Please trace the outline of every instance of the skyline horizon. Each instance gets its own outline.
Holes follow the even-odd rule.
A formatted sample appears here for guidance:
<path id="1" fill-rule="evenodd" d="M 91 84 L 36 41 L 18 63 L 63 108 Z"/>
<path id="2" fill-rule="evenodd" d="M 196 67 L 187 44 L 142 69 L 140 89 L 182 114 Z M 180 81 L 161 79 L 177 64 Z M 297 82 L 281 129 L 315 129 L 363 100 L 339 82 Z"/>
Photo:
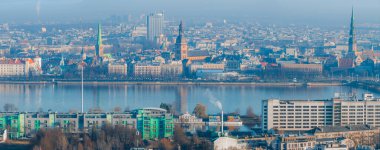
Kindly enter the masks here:
<path id="1" fill-rule="evenodd" d="M 190 3 L 186 1 L 170 2 L 166 0 L 161 0 L 162 3 L 150 1 L 152 5 L 133 0 L 124 2 L 126 1 L 115 0 L 109 3 L 97 0 L 89 2 L 88 0 L 49 1 L 43 0 L 28 1 L 22 0 L 14 1 L 6 0 L 0 8 L 0 22 L 5 23 L 29 23 L 31 24 L 80 22 L 81 19 L 85 22 L 91 22 L 103 20 L 112 16 L 123 16 L 132 15 L 135 20 L 142 19 L 143 14 L 148 14 L 160 10 L 165 11 L 165 17 L 174 20 L 183 20 L 187 22 L 197 22 L 218 21 L 222 22 L 225 19 L 230 22 L 257 22 L 261 24 L 298 24 L 330 26 L 337 26 L 346 25 L 349 21 L 352 6 L 355 10 L 355 19 L 357 24 L 380 24 L 380 18 L 375 15 L 380 13 L 380 1 L 372 0 L 365 0 L 370 3 L 356 3 L 353 1 L 341 4 L 342 0 L 326 3 L 323 0 L 320 2 L 309 0 L 309 3 L 297 0 L 289 0 L 285 2 L 274 0 L 270 0 L 266 2 L 242 0 L 238 2 L 220 1 L 211 0 L 202 5 L 195 4 L 196 2 Z M 186 8 L 180 9 L 171 7 L 179 4 L 186 5 Z M 133 7 L 128 5 L 134 3 Z M 207 6 L 215 6 L 212 8 Z M 374 12 L 379 11 L 379 13 Z"/>

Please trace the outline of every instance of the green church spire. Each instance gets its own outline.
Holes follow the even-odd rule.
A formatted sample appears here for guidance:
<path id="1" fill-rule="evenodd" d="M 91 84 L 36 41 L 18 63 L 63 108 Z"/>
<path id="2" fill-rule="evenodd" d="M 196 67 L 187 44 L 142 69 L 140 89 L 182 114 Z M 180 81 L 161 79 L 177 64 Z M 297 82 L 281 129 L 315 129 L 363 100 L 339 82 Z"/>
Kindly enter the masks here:
<path id="1" fill-rule="evenodd" d="M 355 54 L 357 51 L 357 46 L 355 33 L 354 20 L 354 8 L 352 7 L 350 27 L 349 35 L 348 48 L 348 55 L 349 53 L 350 57 L 353 57 L 357 54 Z"/>
<path id="2" fill-rule="evenodd" d="M 97 45 L 100 45 L 98 46 L 102 45 L 102 34 L 101 25 L 99 22 L 98 27 L 98 32 L 97 41 Z"/>
<path id="3" fill-rule="evenodd" d="M 98 29 L 97 42 L 95 46 L 96 54 L 97 57 L 102 57 L 103 55 L 103 51 L 102 38 L 102 34 L 101 25 L 99 22 L 98 27 Z"/>

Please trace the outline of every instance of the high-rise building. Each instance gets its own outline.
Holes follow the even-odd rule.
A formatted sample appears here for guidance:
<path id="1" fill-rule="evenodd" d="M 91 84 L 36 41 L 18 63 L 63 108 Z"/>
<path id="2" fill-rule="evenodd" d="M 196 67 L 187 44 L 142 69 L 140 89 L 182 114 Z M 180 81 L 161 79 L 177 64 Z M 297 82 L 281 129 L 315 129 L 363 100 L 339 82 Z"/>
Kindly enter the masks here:
<path id="1" fill-rule="evenodd" d="M 357 50 L 357 45 L 355 32 L 354 27 L 354 9 L 352 8 L 351 20 L 350 27 L 349 35 L 348 48 L 348 55 L 349 57 L 353 57 L 356 56 Z"/>
<path id="2" fill-rule="evenodd" d="M 186 38 L 184 36 L 183 24 L 181 20 L 180 26 L 179 24 L 179 29 L 178 33 L 179 32 L 178 36 L 176 40 L 175 47 L 175 58 L 176 60 L 180 60 L 187 59 L 188 55 L 188 48 Z"/>
<path id="3" fill-rule="evenodd" d="M 98 58 L 103 56 L 104 53 L 103 52 L 102 36 L 101 24 L 99 22 L 98 27 L 98 29 L 97 42 L 95 46 L 96 53 L 96 57 L 98 57 Z"/>
<path id="4" fill-rule="evenodd" d="M 164 13 L 162 12 L 155 12 L 157 13 L 152 13 L 147 16 L 147 39 L 153 42 L 154 41 L 156 37 L 158 37 L 163 34 L 164 34 L 163 30 L 164 26 Z"/>
<path id="5" fill-rule="evenodd" d="M 380 107 L 380 100 L 373 98 L 373 94 L 364 94 L 364 100 L 346 100 L 339 97 L 328 100 L 279 100 L 277 99 L 263 100 L 262 105 L 262 126 L 263 130 L 268 130 L 273 129 L 293 131 L 296 130 L 309 130 L 316 127 L 325 126 L 335 126 L 358 125 L 366 124 L 375 127 L 380 127 Z"/>

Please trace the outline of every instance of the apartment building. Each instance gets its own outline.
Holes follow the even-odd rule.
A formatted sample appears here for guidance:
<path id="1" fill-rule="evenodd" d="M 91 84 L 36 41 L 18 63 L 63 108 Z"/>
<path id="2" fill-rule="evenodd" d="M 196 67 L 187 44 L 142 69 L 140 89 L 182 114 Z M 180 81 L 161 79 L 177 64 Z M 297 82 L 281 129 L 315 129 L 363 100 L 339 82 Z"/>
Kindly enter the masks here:
<path id="1" fill-rule="evenodd" d="M 0 77 L 4 77 L 23 76 L 28 76 L 30 73 L 34 75 L 40 75 L 42 74 L 42 70 L 41 68 L 42 62 L 40 57 L 38 57 L 31 59 L 32 58 L 20 59 L 14 59 L 4 58 L 0 58 Z"/>
<path id="2" fill-rule="evenodd" d="M 18 59 L 0 59 L 0 76 L 6 76 L 4 77 L 13 76 L 24 76 L 28 74 L 29 70 L 29 65 L 27 61 L 23 61 Z"/>
<path id="3" fill-rule="evenodd" d="M 138 109 L 131 113 L 117 113 L 113 112 L 107 113 L 67 113 L 45 112 L 0 112 L 0 130 L 8 129 L 8 138 L 15 139 L 23 137 L 29 137 L 41 129 L 52 128 L 59 128 L 66 133 L 76 133 L 87 132 L 93 128 L 99 128 L 106 125 L 123 126 L 138 129 L 143 135 L 148 134 L 147 138 L 152 137 L 156 138 L 169 137 L 173 135 L 174 126 L 173 120 L 173 116 L 164 110 L 157 108 L 148 108 L 144 109 Z M 145 132 L 148 128 L 149 132 Z M 138 120 L 140 126 L 138 127 Z"/>
<path id="4" fill-rule="evenodd" d="M 134 76 L 137 77 L 160 77 L 161 75 L 161 65 L 158 63 L 138 63 L 134 65 Z"/>
<path id="5" fill-rule="evenodd" d="M 309 130 L 316 127 L 323 126 L 332 126 L 359 125 L 366 124 L 375 127 L 380 127 L 380 100 L 373 98 L 373 94 L 364 94 L 364 100 L 346 100 L 339 97 L 333 98 L 330 100 L 288 100 L 270 99 L 262 101 L 262 129 L 265 130 L 275 129 L 287 131 L 300 130 Z"/>
<path id="6" fill-rule="evenodd" d="M 108 66 L 108 73 L 111 75 L 124 75 L 126 76 L 128 72 L 127 73 L 128 68 L 127 70 L 127 63 L 126 65 L 123 61 L 123 63 L 110 63 Z"/>
<path id="7" fill-rule="evenodd" d="M 218 64 L 208 63 L 194 63 L 190 65 L 190 72 L 194 73 L 195 72 L 198 70 L 204 69 L 211 70 L 224 70 L 225 66 L 225 64 L 223 63 Z"/>

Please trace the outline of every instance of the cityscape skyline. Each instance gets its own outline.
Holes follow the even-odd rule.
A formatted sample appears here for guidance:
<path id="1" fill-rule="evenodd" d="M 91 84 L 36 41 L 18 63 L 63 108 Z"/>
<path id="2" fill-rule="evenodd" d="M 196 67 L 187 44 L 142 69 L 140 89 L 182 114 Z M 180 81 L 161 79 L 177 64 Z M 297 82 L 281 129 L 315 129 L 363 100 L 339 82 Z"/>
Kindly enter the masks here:
<path id="1" fill-rule="evenodd" d="M 328 149 L 351 150 L 365 150 L 380 149 L 380 17 L 380 0 L 364 0 L 360 2 L 355 0 L 236 0 L 195 0 L 191 1 L 149 0 L 109 0 L 4 0 L 0 6 L 0 106 L 0 149 L 115 149 L 160 149 L 164 150 L 197 149 L 225 150 L 229 149 L 276 150 L 321 150 Z"/>
<path id="2" fill-rule="evenodd" d="M 354 0 L 347 1 L 341 0 L 330 1 L 326 0 L 318 1 L 310 0 L 304 1 L 296 0 L 284 1 L 272 0 L 268 1 L 248 0 L 242 0 L 237 2 L 221 1 L 212 0 L 202 5 L 198 5 L 197 1 L 179 1 L 171 2 L 166 0 L 160 1 L 150 1 L 151 5 L 147 5 L 143 2 L 135 1 L 124 1 L 116 0 L 111 2 L 79 0 L 57 1 L 49 1 L 43 0 L 27 1 L 23 0 L 13 1 L 5 0 L 0 7 L 0 22 L 28 23 L 71 22 L 79 22 L 80 20 L 94 22 L 99 22 L 99 19 L 104 19 L 111 16 L 122 16 L 129 15 L 138 16 L 144 14 L 148 14 L 155 10 L 164 10 L 167 18 L 178 20 L 183 19 L 189 23 L 200 21 L 215 20 L 244 21 L 244 20 L 263 23 L 286 24 L 334 25 L 346 25 L 348 15 L 346 10 L 354 6 L 356 11 L 359 24 L 365 23 L 376 24 L 380 24 L 380 19 L 375 15 L 379 13 L 380 7 L 380 2 L 375 0 L 365 0 L 365 3 L 359 3 Z M 180 5 L 187 6 L 184 8 L 178 9 Z M 88 8 L 102 8 L 100 9 L 86 9 Z"/>

